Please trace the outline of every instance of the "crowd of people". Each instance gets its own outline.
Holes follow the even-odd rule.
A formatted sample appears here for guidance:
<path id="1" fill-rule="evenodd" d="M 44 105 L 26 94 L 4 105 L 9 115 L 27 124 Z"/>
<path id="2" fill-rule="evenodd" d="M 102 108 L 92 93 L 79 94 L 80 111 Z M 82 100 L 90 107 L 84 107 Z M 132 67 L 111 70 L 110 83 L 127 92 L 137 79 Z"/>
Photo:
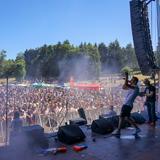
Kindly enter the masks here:
<path id="1" fill-rule="evenodd" d="M 88 90 L 81 90 L 61 88 L 35 88 L 31 86 L 30 87 L 22 86 L 10 86 L 8 94 L 8 116 L 9 120 L 11 120 L 15 111 L 19 112 L 21 117 L 27 125 L 36 123 L 36 117 L 39 115 L 44 115 L 46 116 L 51 114 L 56 116 L 63 108 L 68 108 L 68 112 L 72 112 L 77 111 L 77 109 L 82 107 L 86 110 L 89 110 L 101 108 L 107 108 L 110 106 L 114 106 L 114 111 L 119 112 L 121 106 L 124 100 L 124 96 L 125 92 L 121 89 L 121 85 L 118 86 L 107 88 L 100 91 Z M 0 115 L 1 121 L 5 120 L 6 106 L 6 90 L 5 86 L 0 86 Z M 143 106 L 144 102 L 142 97 L 138 97 L 135 104 L 136 106 L 136 110 L 143 110 Z"/>

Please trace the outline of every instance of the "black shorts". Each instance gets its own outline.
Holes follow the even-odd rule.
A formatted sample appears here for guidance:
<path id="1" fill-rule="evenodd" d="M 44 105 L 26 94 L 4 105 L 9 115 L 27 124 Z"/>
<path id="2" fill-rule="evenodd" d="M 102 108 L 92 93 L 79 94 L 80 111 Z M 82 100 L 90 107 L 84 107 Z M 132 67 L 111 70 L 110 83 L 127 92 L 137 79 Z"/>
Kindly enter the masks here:
<path id="1" fill-rule="evenodd" d="M 127 105 L 123 105 L 122 107 L 120 116 L 123 117 L 130 117 L 131 112 L 132 108 L 132 106 Z"/>

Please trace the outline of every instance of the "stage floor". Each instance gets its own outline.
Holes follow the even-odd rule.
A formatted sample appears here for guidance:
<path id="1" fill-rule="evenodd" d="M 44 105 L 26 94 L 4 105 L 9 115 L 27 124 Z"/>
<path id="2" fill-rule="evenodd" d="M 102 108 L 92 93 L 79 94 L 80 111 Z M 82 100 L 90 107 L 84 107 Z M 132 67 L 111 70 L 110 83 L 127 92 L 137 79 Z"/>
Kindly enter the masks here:
<path id="1" fill-rule="evenodd" d="M 15 151 L 8 149 L 0 147 L 0 160 L 83 160 L 137 160 L 159 160 L 160 158 L 160 122 L 158 122 L 156 128 L 151 127 L 147 125 L 141 125 L 140 127 L 142 131 L 139 135 L 140 135 L 140 138 L 136 138 L 131 134 L 135 131 L 134 130 L 133 128 L 129 128 L 122 130 L 122 134 L 121 138 L 117 138 L 113 136 L 109 135 L 104 136 L 94 135 L 91 134 L 91 130 L 86 128 L 83 128 L 87 137 L 85 141 L 79 144 L 85 144 L 89 147 L 88 148 L 80 152 L 77 153 L 71 149 L 73 145 L 67 147 L 67 152 L 65 153 L 60 153 L 56 155 L 52 155 L 44 156 L 37 154 L 33 154 L 28 152 L 22 153 L 18 155 L 15 154 L 16 148 Z M 53 147 L 58 147 L 62 145 L 58 142 L 54 142 L 54 138 L 50 138 L 50 142 L 51 142 L 50 146 Z M 94 143 L 93 138 L 95 138 L 95 142 Z"/>

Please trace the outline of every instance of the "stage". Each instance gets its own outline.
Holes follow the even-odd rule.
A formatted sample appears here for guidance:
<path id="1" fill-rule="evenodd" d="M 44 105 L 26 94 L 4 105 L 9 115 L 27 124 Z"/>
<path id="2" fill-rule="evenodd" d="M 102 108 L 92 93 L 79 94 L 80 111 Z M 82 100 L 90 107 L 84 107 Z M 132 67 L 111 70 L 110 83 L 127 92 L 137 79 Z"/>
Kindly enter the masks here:
<path id="1" fill-rule="evenodd" d="M 13 150 L 9 148 L 1 147 L 0 152 L 0 160 L 83 160 L 119 160 L 126 160 L 124 159 L 133 160 L 159 160 L 160 138 L 160 125 L 158 121 L 156 128 L 151 127 L 145 124 L 146 125 L 141 125 L 140 127 L 142 131 L 139 135 L 140 136 L 139 138 L 135 138 L 132 134 L 135 130 L 133 128 L 129 128 L 122 130 L 122 134 L 121 138 L 119 138 L 109 135 L 102 136 L 102 135 L 91 134 L 91 130 L 86 128 L 87 127 L 82 127 L 86 135 L 86 141 L 79 144 L 85 144 L 89 147 L 88 148 L 84 150 L 77 153 L 77 152 L 73 151 L 72 146 L 74 145 L 67 146 L 67 152 L 65 153 L 59 153 L 55 155 L 49 155 L 45 156 L 40 154 L 37 151 L 37 154 L 26 151 L 22 153 L 22 152 L 17 155 L 16 153 L 18 149 Z M 59 147 L 63 145 L 59 142 L 56 142 L 54 137 L 50 137 L 50 147 Z"/>

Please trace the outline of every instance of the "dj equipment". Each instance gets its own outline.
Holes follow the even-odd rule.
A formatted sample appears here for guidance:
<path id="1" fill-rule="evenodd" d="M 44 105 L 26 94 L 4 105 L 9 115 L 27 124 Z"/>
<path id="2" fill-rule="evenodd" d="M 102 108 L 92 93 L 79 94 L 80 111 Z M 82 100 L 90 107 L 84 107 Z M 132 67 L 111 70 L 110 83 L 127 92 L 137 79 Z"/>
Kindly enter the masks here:
<path id="1" fill-rule="evenodd" d="M 78 111 L 78 113 L 80 117 L 75 119 L 73 119 L 69 121 L 71 125 L 72 124 L 75 124 L 79 126 L 87 124 L 87 121 L 85 113 L 83 108 L 79 108 Z"/>
<path id="2" fill-rule="evenodd" d="M 87 124 L 87 121 L 85 119 L 81 118 L 75 118 L 77 119 L 73 119 L 68 122 L 72 125 L 74 124 L 79 126 Z"/>

